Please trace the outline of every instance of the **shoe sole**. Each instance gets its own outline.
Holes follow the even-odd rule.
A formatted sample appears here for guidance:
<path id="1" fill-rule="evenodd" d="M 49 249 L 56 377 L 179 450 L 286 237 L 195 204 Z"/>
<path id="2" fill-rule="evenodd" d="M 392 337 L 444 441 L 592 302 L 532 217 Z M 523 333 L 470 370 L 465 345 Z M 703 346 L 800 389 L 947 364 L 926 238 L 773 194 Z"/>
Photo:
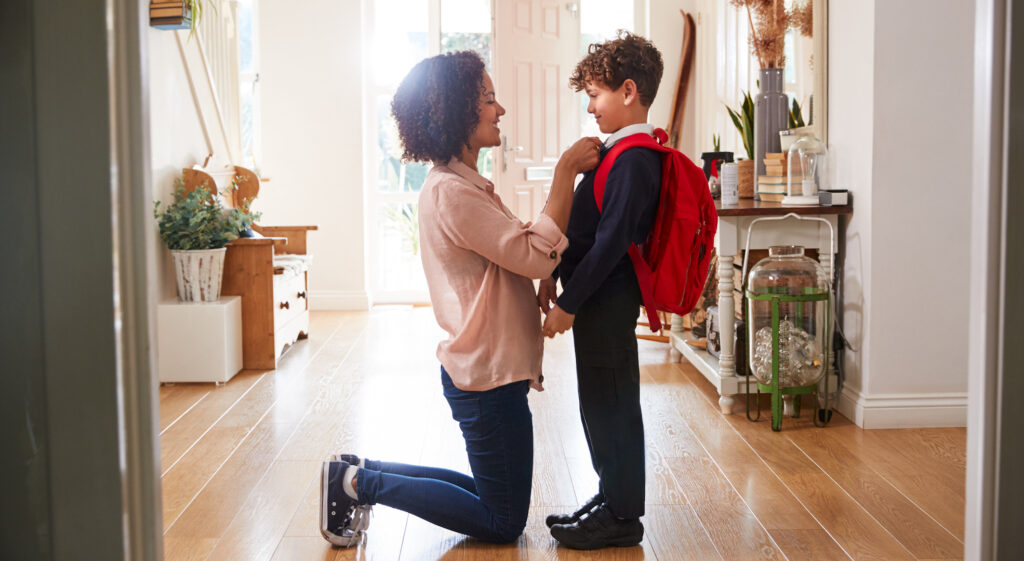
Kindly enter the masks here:
<path id="1" fill-rule="evenodd" d="M 592 545 L 579 545 L 563 542 L 556 539 L 562 546 L 577 550 L 594 550 L 609 547 L 632 547 L 640 545 L 642 538 L 639 540 L 632 539 L 626 540 L 614 540 L 607 543 Z"/>
<path id="2" fill-rule="evenodd" d="M 552 535 L 559 544 L 572 549 L 581 550 L 594 550 L 609 547 L 633 547 L 641 544 L 643 537 L 642 529 L 641 534 L 639 538 L 620 538 L 600 544 L 573 544 L 558 538 L 552 532 Z"/>
<path id="3" fill-rule="evenodd" d="M 320 490 L 321 503 L 320 516 L 320 531 L 325 540 L 335 546 L 342 547 L 349 547 L 356 544 L 361 541 L 361 537 L 357 534 L 349 531 L 345 534 L 339 535 L 329 530 L 327 523 L 328 519 L 328 511 L 330 499 L 329 496 L 330 461 L 323 463 Z"/>

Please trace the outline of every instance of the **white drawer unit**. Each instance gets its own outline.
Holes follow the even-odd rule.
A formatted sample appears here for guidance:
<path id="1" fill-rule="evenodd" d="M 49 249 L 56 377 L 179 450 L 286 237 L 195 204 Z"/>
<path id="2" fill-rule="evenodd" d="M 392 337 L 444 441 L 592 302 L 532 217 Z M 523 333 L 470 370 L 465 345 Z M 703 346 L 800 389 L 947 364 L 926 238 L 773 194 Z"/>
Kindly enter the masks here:
<path id="1" fill-rule="evenodd" d="M 291 269 L 287 269 L 274 275 L 274 342 L 275 358 L 278 358 L 287 346 L 295 342 L 301 337 L 308 335 L 309 315 L 307 293 L 307 271 L 296 272 Z"/>
<path id="2" fill-rule="evenodd" d="M 219 301 L 203 303 L 171 301 L 158 304 L 157 340 L 159 381 L 164 382 L 208 382 L 223 383 L 228 381 L 242 369 L 242 306 L 240 296 L 223 296 Z"/>
<path id="3" fill-rule="evenodd" d="M 222 293 L 242 296 L 242 340 L 244 369 L 271 370 L 277 368 L 278 360 L 287 347 L 309 335 L 308 272 L 312 259 L 306 252 L 305 236 L 308 231 L 315 230 L 316 226 L 280 226 L 276 227 L 253 227 L 265 237 L 239 239 L 227 245 Z"/>

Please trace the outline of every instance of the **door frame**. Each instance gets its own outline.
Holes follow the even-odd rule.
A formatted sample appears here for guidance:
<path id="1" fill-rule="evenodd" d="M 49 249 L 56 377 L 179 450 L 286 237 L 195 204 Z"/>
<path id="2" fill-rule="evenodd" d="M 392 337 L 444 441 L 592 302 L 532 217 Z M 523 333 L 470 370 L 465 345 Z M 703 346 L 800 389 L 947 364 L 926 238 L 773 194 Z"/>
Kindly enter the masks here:
<path id="1" fill-rule="evenodd" d="M 15 0 L 4 2 L 0 19 L 5 55 L 2 88 L 13 94 L 5 108 L 0 170 L 16 189 L 3 189 L 0 222 L 4 252 L 17 265 L 5 278 L 5 293 L 14 296 L 5 308 L 0 373 L 0 409 L 9 414 L 0 428 L 8 447 L 0 471 L 13 484 L 3 506 L 24 505 L 15 517 L 6 517 L 0 557 L 37 559 L 158 560 L 162 558 L 157 381 L 155 377 L 151 313 L 156 309 L 148 279 L 154 278 L 155 262 L 147 252 L 155 236 L 149 171 L 147 69 L 148 8 L 136 0 L 71 0 L 59 4 Z"/>
<path id="2" fill-rule="evenodd" d="M 1020 35 L 1024 18 L 1024 2 L 1008 0 L 976 0 L 975 19 L 973 166 L 971 193 L 971 258 L 967 446 L 966 455 L 965 560 L 1017 559 L 1024 550 L 1024 538 L 1019 531 L 1021 505 L 1024 501 L 1024 485 L 1016 475 L 1024 468 L 1024 447 L 1018 437 L 1022 422 L 1012 401 L 1024 388 L 1021 377 L 1008 375 L 1011 363 L 1019 369 L 1024 353 L 1019 344 L 1008 343 L 1024 340 L 1024 327 L 1014 320 L 1022 317 L 1024 299 L 1010 282 L 1024 270 L 1024 242 L 1021 228 L 1008 221 L 1008 216 L 1020 216 L 1024 208 L 1024 192 L 1009 187 L 1009 177 L 1020 173 L 1024 152 L 1024 131 L 1012 128 L 1010 117 L 1024 112 L 1024 102 L 1020 90 L 1024 84 L 1024 38 Z M 1018 21 L 1016 38 L 1013 33 L 1012 20 Z"/>

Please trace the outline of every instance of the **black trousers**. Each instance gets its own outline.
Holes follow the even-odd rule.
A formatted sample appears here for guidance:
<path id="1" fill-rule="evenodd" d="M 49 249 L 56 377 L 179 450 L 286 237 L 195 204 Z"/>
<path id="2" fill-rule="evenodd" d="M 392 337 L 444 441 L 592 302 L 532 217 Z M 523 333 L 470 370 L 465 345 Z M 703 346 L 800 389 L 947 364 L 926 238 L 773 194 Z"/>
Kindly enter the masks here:
<path id="1" fill-rule="evenodd" d="M 642 298 L 635 280 L 631 288 L 609 291 L 600 289 L 579 308 L 574 321 L 573 330 L 581 417 L 594 468 L 600 479 L 600 490 L 610 511 L 620 518 L 639 518 L 644 514 L 645 476 L 644 430 L 640 403 L 638 351 L 635 333 Z"/>

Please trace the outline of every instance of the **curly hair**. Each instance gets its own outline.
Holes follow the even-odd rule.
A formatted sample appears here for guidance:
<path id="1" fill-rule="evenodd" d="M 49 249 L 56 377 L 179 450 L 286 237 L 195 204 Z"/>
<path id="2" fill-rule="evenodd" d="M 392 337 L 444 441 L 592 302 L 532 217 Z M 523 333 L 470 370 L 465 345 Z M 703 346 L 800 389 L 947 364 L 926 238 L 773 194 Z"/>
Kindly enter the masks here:
<path id="1" fill-rule="evenodd" d="M 403 161 L 444 163 L 462 153 L 479 121 L 478 108 L 483 88 L 485 65 L 479 54 L 471 51 L 458 51 L 427 58 L 415 65 L 399 86 L 392 101 L 391 108 L 403 147 Z"/>
<path id="2" fill-rule="evenodd" d="M 663 72 L 663 63 L 661 54 L 649 40 L 627 31 L 619 30 L 617 38 L 600 43 L 594 43 L 589 46 L 588 53 L 575 67 L 569 81 L 571 87 L 578 91 L 584 90 L 587 82 L 598 82 L 613 90 L 619 89 L 626 79 L 632 79 L 637 85 L 641 103 L 648 108 L 656 96 Z"/>

